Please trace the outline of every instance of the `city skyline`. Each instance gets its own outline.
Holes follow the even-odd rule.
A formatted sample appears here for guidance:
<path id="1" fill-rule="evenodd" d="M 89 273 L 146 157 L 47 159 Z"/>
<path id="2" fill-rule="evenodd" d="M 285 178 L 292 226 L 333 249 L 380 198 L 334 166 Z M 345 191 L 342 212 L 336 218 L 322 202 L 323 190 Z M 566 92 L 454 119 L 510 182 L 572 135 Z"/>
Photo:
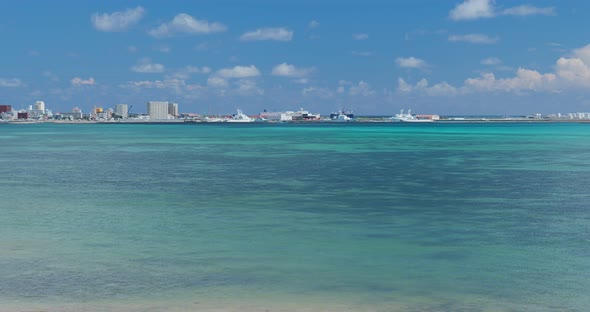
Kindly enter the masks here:
<path id="1" fill-rule="evenodd" d="M 448 114 L 516 114 L 590 111 L 590 38 L 583 33 L 588 24 L 584 15 L 590 8 L 586 2 L 473 0 L 461 1 L 424 1 L 344 1 L 336 5 L 327 1 L 238 2 L 234 1 L 199 3 L 172 1 L 165 4 L 157 1 L 125 2 L 110 1 L 82 3 L 62 0 L 62 5 L 35 1 L 34 11 L 25 3 L 12 3 L 0 12 L 0 36 L 6 43 L 4 56 L 0 61 L 0 102 L 18 109 L 42 100 L 56 112 L 69 112 L 75 105 L 86 110 L 93 106 L 114 107 L 120 103 L 140 105 L 154 99 L 179 103 L 182 112 L 224 114 L 239 108 L 252 115 L 267 110 L 293 110 L 301 107 L 324 114 L 341 109 L 352 110 L 361 114 L 392 114 L 403 108 L 425 113 Z"/>

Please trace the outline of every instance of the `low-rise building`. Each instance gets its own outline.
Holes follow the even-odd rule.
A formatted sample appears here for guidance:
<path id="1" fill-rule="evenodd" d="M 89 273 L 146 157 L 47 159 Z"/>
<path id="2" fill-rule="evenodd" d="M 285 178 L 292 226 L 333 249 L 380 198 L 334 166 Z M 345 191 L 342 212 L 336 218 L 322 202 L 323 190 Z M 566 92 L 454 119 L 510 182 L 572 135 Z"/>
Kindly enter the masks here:
<path id="1" fill-rule="evenodd" d="M 12 109 L 11 105 L 0 105 L 0 113 L 8 113 L 12 111 Z"/>

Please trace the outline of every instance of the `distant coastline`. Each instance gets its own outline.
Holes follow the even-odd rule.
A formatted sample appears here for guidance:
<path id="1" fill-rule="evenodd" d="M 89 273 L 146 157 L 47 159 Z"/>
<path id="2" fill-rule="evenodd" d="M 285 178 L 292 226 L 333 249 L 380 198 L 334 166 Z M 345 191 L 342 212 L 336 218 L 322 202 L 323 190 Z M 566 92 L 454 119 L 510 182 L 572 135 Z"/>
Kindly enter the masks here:
<path id="1" fill-rule="evenodd" d="M 0 124 L 17 124 L 21 125 L 30 124 L 62 124 L 66 125 L 79 124 L 228 124 L 227 122 L 219 121 L 210 121 L 187 119 L 178 119 L 146 120 L 145 119 L 135 120 L 130 119 L 124 120 L 50 120 L 0 120 Z M 519 117 L 488 118 L 484 117 L 442 117 L 438 120 L 427 124 L 473 123 L 590 123 L 590 119 L 547 119 L 549 118 L 538 119 Z M 340 122 L 336 122 L 332 120 L 317 120 L 269 121 L 251 122 L 251 124 L 349 124 L 370 123 L 393 124 L 409 124 L 406 122 L 393 122 L 386 117 L 378 116 L 359 116 L 354 121 Z"/>

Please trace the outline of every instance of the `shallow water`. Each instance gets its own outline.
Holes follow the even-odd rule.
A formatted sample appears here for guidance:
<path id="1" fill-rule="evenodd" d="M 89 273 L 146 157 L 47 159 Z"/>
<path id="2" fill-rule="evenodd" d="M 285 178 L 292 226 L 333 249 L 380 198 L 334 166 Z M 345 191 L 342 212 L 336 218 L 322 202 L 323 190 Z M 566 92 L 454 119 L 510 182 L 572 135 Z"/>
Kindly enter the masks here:
<path id="1" fill-rule="evenodd" d="M 400 125 L 385 124 L 307 125 L 0 125 L 0 306 L 7 310 L 40 309 L 62 311 L 197 310 L 422 311 L 584 311 L 590 304 L 590 219 L 588 183 L 590 179 L 590 125 L 577 124 L 466 124 Z"/>

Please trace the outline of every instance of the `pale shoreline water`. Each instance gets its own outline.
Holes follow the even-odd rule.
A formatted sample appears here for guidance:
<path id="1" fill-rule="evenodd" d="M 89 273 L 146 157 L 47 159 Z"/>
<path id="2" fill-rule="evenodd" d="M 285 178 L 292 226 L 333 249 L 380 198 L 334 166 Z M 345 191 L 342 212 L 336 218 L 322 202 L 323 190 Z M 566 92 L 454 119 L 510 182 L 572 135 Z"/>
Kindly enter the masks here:
<path id="1" fill-rule="evenodd" d="M 5 312 L 41 311 L 54 312 L 132 312 L 159 311 L 182 312 L 196 311 L 211 312 L 330 312 L 401 312 L 412 311 L 435 312 L 475 311 L 488 312 L 510 312 L 514 311 L 535 312 L 564 311 L 558 307 L 549 307 L 532 303 L 526 305 L 501 302 L 491 302 L 485 297 L 464 298 L 451 300 L 443 298 L 436 300 L 429 298 L 405 298 L 392 302 L 378 302 L 373 303 L 340 298 L 336 301 L 330 301 L 325 298 L 309 297 L 302 296 L 259 299 L 251 298 L 222 298 L 217 299 L 213 298 L 173 298 L 134 300 L 120 302 L 111 300 L 102 302 L 74 303 L 30 303 L 22 304 L 11 302 L 0 302 L 0 311 Z M 583 306 L 578 310 L 567 310 L 570 311 L 583 311 Z"/>
<path id="2" fill-rule="evenodd" d="M 590 268 L 587 244 L 589 185 L 590 128 L 577 124 L 451 124 L 394 126 L 368 123 L 343 126 L 339 124 L 215 125 L 207 127 L 140 125 L 37 125 L 0 127 L 0 188 L 4 194 L 0 203 L 0 311 L 429 311 L 584 311 L 590 304 Z"/>

